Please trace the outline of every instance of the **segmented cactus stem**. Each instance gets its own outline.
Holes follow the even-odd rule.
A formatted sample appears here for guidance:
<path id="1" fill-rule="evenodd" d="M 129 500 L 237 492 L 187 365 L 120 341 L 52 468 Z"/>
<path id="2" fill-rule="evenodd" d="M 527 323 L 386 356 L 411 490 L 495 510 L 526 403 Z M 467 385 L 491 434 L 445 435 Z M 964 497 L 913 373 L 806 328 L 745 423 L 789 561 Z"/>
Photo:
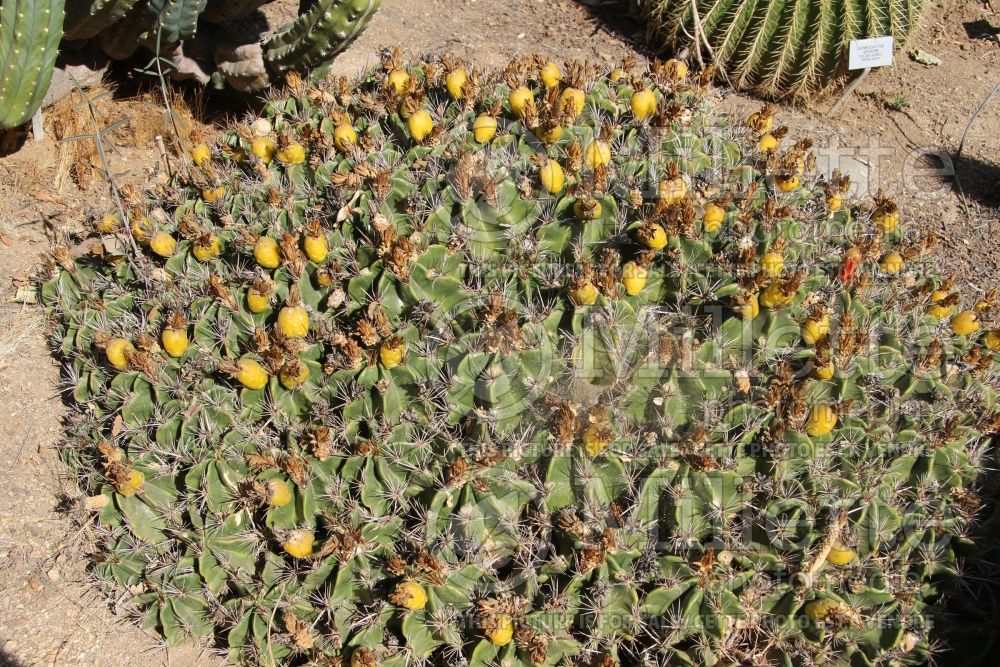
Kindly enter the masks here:
<path id="1" fill-rule="evenodd" d="M 327 62 L 349 45 L 356 37 L 362 33 L 381 4 L 381 0 L 320 0 L 294 22 L 284 27 L 280 32 L 265 43 L 264 48 L 266 62 L 275 71 L 300 70 L 312 68 Z"/>
<path id="2" fill-rule="evenodd" d="M 3 0 L 0 10 L 0 127 L 15 127 L 29 120 L 40 105 L 49 86 L 61 38 L 64 14 L 63 0 Z"/>

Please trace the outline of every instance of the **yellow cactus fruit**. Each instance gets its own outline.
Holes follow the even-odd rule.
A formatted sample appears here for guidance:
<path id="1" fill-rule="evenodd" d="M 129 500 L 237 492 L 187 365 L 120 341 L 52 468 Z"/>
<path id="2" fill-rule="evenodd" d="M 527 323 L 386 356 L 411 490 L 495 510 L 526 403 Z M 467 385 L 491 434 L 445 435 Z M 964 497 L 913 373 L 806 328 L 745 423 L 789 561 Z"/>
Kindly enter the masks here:
<path id="1" fill-rule="evenodd" d="M 122 338 L 112 338 L 105 347 L 105 354 L 108 361 L 113 367 L 120 371 L 128 370 L 128 353 L 135 353 L 135 349 L 131 342 Z"/>
<path id="2" fill-rule="evenodd" d="M 943 319 L 950 316 L 953 309 L 951 305 L 940 303 L 950 296 L 948 292 L 943 290 L 934 290 L 931 294 L 930 298 L 931 304 L 928 308 L 928 313 L 938 319 Z"/>
<path id="3" fill-rule="evenodd" d="M 285 165 L 296 165 L 305 161 L 306 155 L 305 149 L 300 143 L 292 141 L 278 150 L 275 155 L 280 162 Z"/>
<path id="4" fill-rule="evenodd" d="M 713 234 L 717 232 L 725 219 L 726 213 L 724 208 L 714 203 L 710 202 L 704 206 L 703 221 L 703 231 L 709 234 Z"/>
<path id="5" fill-rule="evenodd" d="M 773 128 L 774 124 L 774 120 L 773 116 L 763 114 L 758 112 L 753 112 L 748 118 L 746 122 L 746 126 L 764 132 L 770 132 Z"/>
<path id="6" fill-rule="evenodd" d="M 784 259 L 782 253 L 771 251 L 765 253 L 761 258 L 760 262 L 762 272 L 768 277 L 773 279 L 778 277 L 781 273 L 784 267 Z"/>
<path id="7" fill-rule="evenodd" d="M 620 68 L 614 68 L 609 74 L 609 79 L 614 83 L 618 83 L 627 78 L 628 74 L 624 69 Z"/>
<path id="8" fill-rule="evenodd" d="M 563 128 L 557 125 L 548 129 L 540 129 L 535 132 L 538 139 L 548 144 L 552 144 L 558 141 L 563 135 Z"/>
<path id="9" fill-rule="evenodd" d="M 587 147 L 585 151 L 585 164 L 592 169 L 601 166 L 605 166 L 611 163 L 611 150 L 608 144 L 602 141 L 593 141 Z"/>
<path id="10" fill-rule="evenodd" d="M 514 631 L 514 627 L 513 622 L 510 616 L 505 614 L 498 614 L 495 619 L 495 627 L 488 632 L 487 636 L 490 642 L 498 646 L 504 646 L 510 643 L 513 637 Z"/>
<path id="11" fill-rule="evenodd" d="M 247 293 L 247 306 L 252 313 L 259 314 L 269 309 L 270 305 L 270 294 L 262 292 L 254 287 L 250 287 Z"/>
<path id="12" fill-rule="evenodd" d="M 839 194 L 832 194 L 826 197 L 826 201 L 827 205 L 831 212 L 835 212 L 841 209 L 843 204 L 843 197 Z"/>
<path id="13" fill-rule="evenodd" d="M 393 88 L 397 94 L 402 94 L 406 89 L 410 81 L 410 75 L 405 70 L 393 69 L 387 74 L 387 83 Z"/>
<path id="14" fill-rule="evenodd" d="M 226 191 L 225 186 L 220 186 L 213 188 L 204 188 L 202 191 L 202 199 L 208 203 L 214 203 L 219 201 L 225 197 Z"/>
<path id="15" fill-rule="evenodd" d="M 175 313 L 170 320 L 167 327 L 163 331 L 161 335 L 161 341 L 164 351 L 170 356 L 174 358 L 180 358 L 189 346 L 189 341 L 187 333 L 187 324 L 184 317 L 181 313 Z"/>
<path id="16" fill-rule="evenodd" d="M 564 89 L 560 97 L 560 106 L 566 113 L 573 117 L 578 116 L 584 109 L 586 97 L 583 91 L 576 88 L 569 87 Z"/>
<path id="17" fill-rule="evenodd" d="M 474 120 L 472 128 L 474 138 L 479 143 L 487 143 L 493 139 L 497 131 L 497 119 L 488 114 L 481 114 Z"/>
<path id="18" fill-rule="evenodd" d="M 328 255 L 328 245 L 326 237 L 321 233 L 308 233 L 304 236 L 303 243 L 303 250 L 310 261 L 318 264 L 324 262 Z"/>
<path id="19" fill-rule="evenodd" d="M 266 481 L 267 495 L 267 504 L 276 507 L 282 507 L 288 504 L 292 499 L 292 494 L 290 485 L 284 480 L 277 478 L 273 478 Z"/>
<path id="20" fill-rule="evenodd" d="M 411 611 L 424 609 L 428 600 L 427 595 L 423 587 L 418 583 L 414 581 L 404 581 L 396 586 L 393 596 L 393 602 Z"/>
<path id="21" fill-rule="evenodd" d="M 251 153 L 255 156 L 262 160 L 265 164 L 269 164 L 272 160 L 276 151 L 276 145 L 273 139 L 266 137 L 257 137 L 252 140 L 251 147 Z"/>
<path id="22" fill-rule="evenodd" d="M 830 380 L 835 375 L 835 367 L 833 361 L 831 360 L 821 365 L 816 365 L 813 370 L 813 375 L 816 379 L 823 380 Z"/>
<path id="23" fill-rule="evenodd" d="M 279 381 L 284 388 L 290 390 L 294 389 L 307 381 L 310 375 L 310 373 L 307 365 L 299 360 L 294 359 L 283 364 L 279 371 L 278 376 Z"/>
<path id="24" fill-rule="evenodd" d="M 276 240 L 270 237 L 262 236 L 257 241 L 254 248 L 254 258 L 261 267 L 269 269 L 277 268 L 280 264 L 281 259 L 280 256 L 279 246 Z"/>
<path id="25" fill-rule="evenodd" d="M 311 530 L 298 529 L 291 532 L 285 540 L 282 545 L 284 551 L 294 558 L 305 558 L 312 555 L 315 538 Z"/>
<path id="26" fill-rule="evenodd" d="M 805 608 L 806 615 L 815 622 L 820 622 L 826 619 L 830 614 L 839 610 L 841 605 L 835 601 L 827 599 L 819 599 L 808 603 Z"/>
<path id="27" fill-rule="evenodd" d="M 792 302 L 795 297 L 795 293 L 786 293 L 782 288 L 779 282 L 771 282 L 760 295 L 760 304 L 765 307 L 771 309 L 777 309 L 786 306 Z"/>
<path id="28" fill-rule="evenodd" d="M 549 159 L 539 170 L 539 175 L 542 186 L 548 193 L 553 194 L 559 193 L 563 189 L 565 182 L 565 176 L 562 168 L 560 164 L 554 160 Z"/>
<path id="29" fill-rule="evenodd" d="M 270 377 L 266 369 L 259 363 L 251 359 L 239 359 L 236 364 L 236 368 L 235 379 L 246 388 L 253 390 L 259 390 L 266 386 Z"/>
<path id="30" fill-rule="evenodd" d="M 430 115 L 426 110 L 420 109 L 413 113 L 407 121 L 408 130 L 412 138 L 418 142 L 422 141 L 430 135 L 434 128 L 434 123 Z"/>
<path id="31" fill-rule="evenodd" d="M 753 320 L 760 314 L 760 306 L 758 294 L 753 294 L 748 298 L 746 303 L 740 308 L 741 317 L 745 320 Z"/>
<path id="32" fill-rule="evenodd" d="M 581 220 L 594 220 L 601 216 L 603 207 L 600 201 L 592 197 L 584 195 L 580 197 L 574 202 L 573 209 L 574 215 Z"/>
<path id="33" fill-rule="evenodd" d="M 96 221 L 94 226 L 97 233 L 107 234 L 115 232 L 119 228 L 121 220 L 117 214 L 108 212 L 104 214 L 101 218 Z"/>
<path id="34" fill-rule="evenodd" d="M 288 338 L 300 338 L 308 335 L 309 325 L 309 316 L 307 310 L 302 304 L 297 286 L 293 285 L 289 292 L 287 303 L 279 312 L 277 320 L 277 328 Z"/>
<path id="35" fill-rule="evenodd" d="M 551 89 L 558 85 L 561 79 L 561 72 L 557 64 L 550 61 L 545 64 L 541 69 L 540 75 L 543 83 L 547 89 Z"/>
<path id="36" fill-rule="evenodd" d="M 658 194 L 660 198 L 665 200 L 668 205 L 679 203 L 684 199 L 687 193 L 687 185 L 681 176 L 676 176 L 661 181 L 658 187 Z"/>
<path id="37" fill-rule="evenodd" d="M 828 314 L 824 314 L 818 318 L 809 318 L 803 325 L 801 331 L 801 335 L 804 342 L 809 345 L 815 345 L 819 342 L 825 339 L 830 330 L 830 319 Z"/>
<path id="38" fill-rule="evenodd" d="M 885 233 L 891 233 L 897 228 L 900 218 L 898 210 L 894 205 L 888 205 L 877 208 L 872 215 L 872 221 L 879 230 Z"/>
<path id="39" fill-rule="evenodd" d="M 387 370 L 398 366 L 403 363 L 406 349 L 405 344 L 402 338 L 395 336 L 382 343 L 379 349 L 379 355 L 381 363 Z"/>
<path id="40" fill-rule="evenodd" d="M 124 479 L 120 480 L 115 486 L 117 492 L 123 496 L 130 497 L 141 491 L 144 485 L 145 478 L 142 472 L 133 468 L 129 468 Z"/>
<path id="41" fill-rule="evenodd" d="M 655 112 L 657 104 L 655 93 L 651 90 L 646 89 L 636 90 L 631 97 L 630 102 L 630 106 L 633 116 L 638 119 L 644 119 L 650 116 Z"/>
<path id="42" fill-rule="evenodd" d="M 829 434 L 835 427 L 837 423 L 837 417 L 836 413 L 832 407 L 826 404 L 818 404 L 813 407 L 809 414 L 806 429 L 809 436 L 814 437 L 820 437 Z"/>
<path id="43" fill-rule="evenodd" d="M 348 152 L 351 148 L 357 144 L 357 133 L 353 126 L 343 123 L 335 127 L 334 132 L 334 142 L 336 147 L 343 152 Z"/>
<path id="44" fill-rule="evenodd" d="M 763 152 L 770 153 L 775 151 L 779 145 L 779 140 L 770 133 L 764 133 L 758 141 L 758 147 Z"/>
<path id="45" fill-rule="evenodd" d="M 211 158 L 211 150 L 206 144 L 198 144 L 191 149 L 190 154 L 193 162 L 199 167 L 208 162 Z"/>
<path id="46" fill-rule="evenodd" d="M 668 236 L 664 228 L 657 223 L 648 223 L 638 229 L 638 240 L 649 249 L 658 250 L 664 247 L 668 242 Z"/>
<path id="47" fill-rule="evenodd" d="M 634 296 L 642 292 L 647 283 L 648 277 L 648 270 L 633 261 L 629 261 L 623 266 L 622 277 L 622 282 L 626 292 L 630 296 Z"/>
<path id="48" fill-rule="evenodd" d="M 169 234 L 161 230 L 157 230 L 152 236 L 149 241 L 149 248 L 156 254 L 165 258 L 172 256 L 176 247 L 176 240 Z"/>
<path id="49" fill-rule="evenodd" d="M 845 566 L 854 560 L 857 554 L 854 550 L 841 544 L 834 544 L 827 556 L 826 560 L 833 565 L 839 567 Z"/>
<path id="50" fill-rule="evenodd" d="M 963 336 L 967 336 L 976 332 L 981 327 L 977 313 L 973 311 L 967 310 L 954 315 L 951 319 L 951 328 L 954 334 Z"/>
<path id="51" fill-rule="evenodd" d="M 983 343 L 986 348 L 991 351 L 1000 351 L 1000 329 L 992 329 L 983 336 Z"/>
<path id="52" fill-rule="evenodd" d="M 573 304 L 579 306 L 589 306 L 596 303 L 598 296 L 598 291 L 591 281 L 586 279 L 579 281 L 574 281 L 567 289 L 567 295 Z"/>
<path id="53" fill-rule="evenodd" d="M 584 432 L 582 440 L 583 447 L 586 453 L 591 457 L 595 457 L 599 455 L 613 442 L 614 436 L 613 430 L 609 424 L 605 422 L 597 422 L 589 425 Z"/>
<path id="54" fill-rule="evenodd" d="M 466 69 L 460 67 L 453 70 L 446 76 L 446 87 L 451 98 L 455 100 L 460 100 L 463 96 L 463 90 L 468 80 Z"/>
<path id="55" fill-rule="evenodd" d="M 531 90 L 525 86 L 520 86 L 511 91 L 508 98 L 508 102 L 512 112 L 519 116 L 523 114 L 527 108 L 529 103 L 533 103 L 534 98 Z"/>
<path id="56" fill-rule="evenodd" d="M 689 70 L 688 65 L 684 61 L 674 58 L 672 58 L 665 62 L 665 68 L 673 80 L 680 80 L 685 78 L 688 74 Z"/>
<path id="57" fill-rule="evenodd" d="M 135 240 L 140 244 L 147 245 L 154 234 L 156 230 L 152 222 L 146 216 L 141 216 L 133 218 L 130 229 Z"/>
<path id="58" fill-rule="evenodd" d="M 194 241 L 192 248 L 192 253 L 197 260 L 201 262 L 207 261 L 221 254 L 222 247 L 220 238 L 213 234 L 204 234 Z"/>
<path id="59" fill-rule="evenodd" d="M 779 190 L 785 193 L 793 192 L 800 187 L 800 180 L 799 175 L 780 175 L 775 177 L 775 183 Z"/>
<path id="60" fill-rule="evenodd" d="M 891 275 L 898 274 L 902 269 L 904 265 L 904 260 L 898 252 L 890 252 L 883 256 L 880 262 L 880 268 L 882 272 Z"/>

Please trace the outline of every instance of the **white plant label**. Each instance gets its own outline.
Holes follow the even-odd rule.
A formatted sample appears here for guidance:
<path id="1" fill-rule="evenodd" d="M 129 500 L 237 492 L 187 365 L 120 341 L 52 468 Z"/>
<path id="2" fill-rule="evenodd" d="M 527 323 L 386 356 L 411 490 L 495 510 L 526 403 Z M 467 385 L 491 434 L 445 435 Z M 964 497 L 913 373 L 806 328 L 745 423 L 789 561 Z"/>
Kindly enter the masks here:
<path id="1" fill-rule="evenodd" d="M 883 36 L 867 39 L 851 40 L 849 48 L 849 70 L 888 66 L 892 65 L 894 40 L 893 36 Z"/>

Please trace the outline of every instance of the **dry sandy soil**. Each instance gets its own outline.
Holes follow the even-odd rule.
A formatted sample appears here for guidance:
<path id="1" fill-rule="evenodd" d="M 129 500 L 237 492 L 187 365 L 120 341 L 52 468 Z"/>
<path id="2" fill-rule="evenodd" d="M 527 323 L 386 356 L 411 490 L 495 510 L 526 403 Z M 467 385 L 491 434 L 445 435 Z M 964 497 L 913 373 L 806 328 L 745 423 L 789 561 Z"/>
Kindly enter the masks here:
<path id="1" fill-rule="evenodd" d="M 97 665 L 115 667 L 131 664 L 212 665 L 222 661 L 194 645 L 164 649 L 156 638 L 140 630 L 111 601 L 88 587 L 82 556 L 87 537 L 73 527 L 79 497 L 56 455 L 63 405 L 57 388 L 58 368 L 45 348 L 43 319 L 37 307 L 17 303 L 18 292 L 55 236 L 80 229 L 89 212 L 107 207 L 107 187 L 98 177 L 78 188 L 70 168 L 91 150 L 85 142 L 58 143 L 51 140 L 29 143 L 0 163 L 0 665 Z M 882 187 L 900 201 L 907 224 L 933 230 L 943 238 L 939 256 L 969 299 L 997 284 L 1000 262 L 1000 95 L 979 115 L 966 137 L 962 161 L 952 160 L 967 123 L 1000 78 L 1000 16 L 978 2 L 939 0 L 929 5 L 923 27 L 909 43 L 941 58 L 941 66 L 921 65 L 900 51 L 895 67 L 869 75 L 838 119 L 824 116 L 832 100 L 781 110 L 779 120 L 792 128 L 792 136 L 813 136 L 819 149 L 821 169 L 850 172 L 862 191 Z M 570 0 L 387 0 L 369 29 L 338 61 L 334 70 L 343 74 L 376 61 L 380 46 L 400 44 L 411 53 L 447 51 L 480 65 L 497 65 L 516 55 L 540 52 L 559 60 L 579 58 L 615 63 L 628 55 L 650 55 L 641 44 L 641 29 L 606 8 L 591 9 Z M 109 163 L 121 182 L 142 182 L 162 170 L 154 137 L 162 129 L 162 108 L 155 103 L 131 98 L 99 101 L 98 116 L 104 123 L 127 120 L 109 136 Z M 66 110 L 49 112 L 49 137 L 89 133 L 87 115 Z M 761 102 L 734 94 L 725 99 L 726 107 L 741 115 L 758 108 Z M 899 111 L 887 107 L 897 97 L 909 106 Z"/>

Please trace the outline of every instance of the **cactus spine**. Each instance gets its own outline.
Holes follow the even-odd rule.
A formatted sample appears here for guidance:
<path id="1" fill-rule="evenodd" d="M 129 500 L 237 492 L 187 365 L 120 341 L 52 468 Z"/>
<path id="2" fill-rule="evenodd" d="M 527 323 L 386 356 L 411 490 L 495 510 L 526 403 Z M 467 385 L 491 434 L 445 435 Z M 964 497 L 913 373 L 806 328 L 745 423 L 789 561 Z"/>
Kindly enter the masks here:
<path id="1" fill-rule="evenodd" d="M 29 120 L 42 101 L 50 83 L 62 33 L 64 14 L 63 0 L 3 0 L 0 10 L 0 127 L 15 127 Z"/>
<path id="2" fill-rule="evenodd" d="M 381 0 L 319 0 L 307 12 L 281 30 L 264 44 L 266 62 L 277 71 L 309 69 L 329 61 L 332 57 L 345 48 L 366 28 L 370 20 L 381 4 Z"/>
<path id="3" fill-rule="evenodd" d="M 847 66 L 848 47 L 851 40 L 873 36 L 893 35 L 898 45 L 903 43 L 916 26 L 925 0 L 837 0 L 830 2 L 767 0 L 695 0 L 631 0 L 633 9 L 648 22 L 647 33 L 654 42 L 671 50 L 704 48 L 694 44 L 696 8 L 701 31 L 711 47 L 716 63 L 722 67 L 735 87 L 774 97 L 810 95 L 841 82 L 848 75 Z"/>
<path id="4" fill-rule="evenodd" d="M 995 289 L 968 304 L 926 256 L 934 238 L 909 231 L 893 202 L 850 200 L 847 177 L 815 175 L 809 141 L 786 141 L 768 106 L 746 119 L 723 116 L 704 76 L 690 76 L 674 63 L 609 76 L 595 67 L 520 59 L 497 73 L 443 59 L 409 64 L 390 54 L 360 77 L 298 84 L 226 134 L 169 185 L 128 195 L 128 221 L 95 227 L 149 240 L 127 260 L 58 250 L 40 294 L 53 318 L 52 343 L 63 362 L 65 393 L 75 398 L 63 457 L 96 505 L 94 572 L 171 643 L 189 634 L 218 638 L 241 664 L 515 667 L 678 665 L 923 665 L 934 649 L 930 623 L 946 583 L 969 574 L 969 536 L 1000 421 L 1000 300 Z M 560 102 L 567 89 L 584 93 L 572 113 Z M 656 107 L 630 104 L 639 89 L 655 94 Z M 474 123 L 486 114 L 496 132 L 477 138 Z M 892 252 L 907 268 L 880 268 Z M 466 77 L 456 96 L 455 71 Z"/>

